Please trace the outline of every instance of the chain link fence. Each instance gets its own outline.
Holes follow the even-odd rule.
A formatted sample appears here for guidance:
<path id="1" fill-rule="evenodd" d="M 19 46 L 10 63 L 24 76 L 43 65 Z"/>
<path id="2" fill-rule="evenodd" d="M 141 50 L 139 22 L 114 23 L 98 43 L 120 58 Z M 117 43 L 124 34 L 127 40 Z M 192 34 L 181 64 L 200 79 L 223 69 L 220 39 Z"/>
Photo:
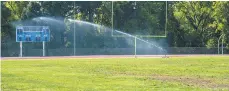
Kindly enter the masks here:
<path id="1" fill-rule="evenodd" d="M 161 55 L 168 54 L 166 55 L 183 54 L 218 54 L 218 48 L 214 48 L 198 47 L 166 47 L 168 48 L 164 48 L 164 50 L 155 49 L 139 48 L 136 49 L 136 55 Z M 75 56 L 80 55 L 134 55 L 135 53 L 135 49 L 133 48 L 76 48 L 75 51 Z M 45 50 L 46 54 L 46 56 L 74 56 L 74 49 L 72 48 L 59 48 L 55 49 L 47 49 Z M 2 57 L 18 57 L 20 53 L 20 49 L 18 48 L 14 48 L 16 49 L 2 49 Z M 43 51 L 41 47 L 41 49 L 35 49 L 23 48 L 23 56 L 42 56 Z M 224 47 L 223 53 L 225 54 L 229 54 L 229 49 L 225 48 Z M 220 48 L 219 52 L 220 54 L 222 53 L 222 49 Z M 164 51 L 165 50 L 167 51 Z"/>

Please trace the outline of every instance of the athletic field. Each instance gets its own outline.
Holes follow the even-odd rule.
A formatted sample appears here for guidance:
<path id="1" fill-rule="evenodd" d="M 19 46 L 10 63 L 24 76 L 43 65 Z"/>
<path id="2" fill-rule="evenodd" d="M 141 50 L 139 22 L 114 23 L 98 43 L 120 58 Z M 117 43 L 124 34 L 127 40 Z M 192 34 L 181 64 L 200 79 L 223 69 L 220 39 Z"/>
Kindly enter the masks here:
<path id="1" fill-rule="evenodd" d="M 153 91 L 157 90 L 164 91 L 177 91 L 181 90 L 184 91 L 193 90 L 197 91 L 210 90 L 222 90 L 229 91 L 229 56 L 183 56 L 177 57 L 172 57 L 167 58 L 153 57 L 140 57 L 136 58 L 132 57 L 76 57 L 67 58 L 65 57 L 39 58 L 29 58 L 25 59 L 9 58 L 3 58 L 1 62 L 1 77 L 2 75 L 1 83 L 3 91 L 16 91 L 20 90 L 24 91 L 28 90 L 37 91 L 102 91 Z"/>

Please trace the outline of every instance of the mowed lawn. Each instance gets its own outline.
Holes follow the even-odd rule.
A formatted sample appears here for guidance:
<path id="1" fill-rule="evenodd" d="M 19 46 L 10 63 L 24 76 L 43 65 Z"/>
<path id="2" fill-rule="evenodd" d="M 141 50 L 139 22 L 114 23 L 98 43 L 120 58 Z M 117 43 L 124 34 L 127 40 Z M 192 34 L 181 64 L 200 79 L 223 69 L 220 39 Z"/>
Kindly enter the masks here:
<path id="1" fill-rule="evenodd" d="M 157 90 L 164 91 L 174 91 L 203 90 L 222 90 L 229 91 L 229 56 L 201 56 L 199 57 L 184 57 L 162 58 L 105 58 L 89 59 L 83 58 L 41 59 L 9 60 L 2 60 L 1 71 L 2 80 L 1 85 L 3 91 L 16 91 L 20 90 L 25 91 L 29 90 L 38 91 L 103 91 L 107 90 L 112 91 L 153 91 Z"/>

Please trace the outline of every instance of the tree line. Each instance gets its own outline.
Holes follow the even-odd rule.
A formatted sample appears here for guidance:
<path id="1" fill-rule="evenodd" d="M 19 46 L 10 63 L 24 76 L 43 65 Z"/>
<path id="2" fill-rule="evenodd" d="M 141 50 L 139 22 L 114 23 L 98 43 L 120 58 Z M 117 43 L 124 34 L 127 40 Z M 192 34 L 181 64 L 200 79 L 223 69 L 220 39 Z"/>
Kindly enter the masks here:
<path id="1" fill-rule="evenodd" d="M 216 1 L 214 2 L 211 1 L 207 2 L 198 1 L 180 2 L 171 1 L 165 2 L 144 1 L 139 2 L 129 1 L 119 1 L 113 2 L 113 6 L 111 1 L 75 1 L 77 2 L 69 1 L 6 1 L 1 3 L 1 27 L 2 49 L 12 47 L 15 43 L 15 27 L 12 26 L 12 22 L 22 20 L 20 21 L 31 19 L 37 17 L 43 16 L 54 17 L 60 17 L 69 18 L 91 22 L 109 27 L 113 27 L 116 29 L 121 30 L 128 33 L 135 33 L 145 35 L 147 34 L 152 35 L 161 35 L 165 34 L 167 36 L 165 39 L 169 47 L 209 47 L 207 48 L 217 47 L 218 40 L 221 35 L 226 35 L 222 38 L 224 41 L 225 47 L 229 48 L 229 15 L 228 17 L 229 9 L 229 2 Z M 74 44 L 67 40 L 52 42 L 51 46 L 56 46 L 55 48 L 65 47 Z M 63 36 L 67 34 L 71 34 L 71 32 L 67 32 L 67 27 L 64 32 L 60 32 L 58 36 Z"/>

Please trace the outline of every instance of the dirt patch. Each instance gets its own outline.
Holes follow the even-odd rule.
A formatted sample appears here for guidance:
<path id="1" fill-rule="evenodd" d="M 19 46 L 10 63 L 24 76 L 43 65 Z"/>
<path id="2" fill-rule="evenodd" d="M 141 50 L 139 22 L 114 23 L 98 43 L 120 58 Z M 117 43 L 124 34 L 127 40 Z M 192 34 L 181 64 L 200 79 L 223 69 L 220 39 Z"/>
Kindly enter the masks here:
<path id="1" fill-rule="evenodd" d="M 190 86 L 206 87 L 207 88 L 229 88 L 229 84 L 218 84 L 214 82 L 214 81 L 210 79 L 206 79 L 195 77 L 196 78 L 192 77 L 186 77 L 172 76 L 156 75 L 151 76 L 152 80 L 153 79 L 164 81 L 173 82 L 177 82 Z"/>
<path id="2" fill-rule="evenodd" d="M 166 81 L 170 82 L 170 81 L 174 82 L 178 82 L 191 86 L 197 86 L 195 85 L 202 86 L 206 86 L 204 87 L 210 86 L 208 85 L 213 83 L 209 80 L 206 80 L 197 78 L 183 77 L 169 76 L 155 75 L 153 75 L 152 78 L 158 80 Z"/>
<path id="3" fill-rule="evenodd" d="M 229 84 L 219 84 L 215 83 L 212 79 L 205 79 L 198 77 L 190 77 L 176 76 L 160 75 L 150 75 L 152 76 L 146 75 L 141 75 L 133 73 L 115 73 L 115 77 L 120 76 L 129 76 L 133 77 L 146 78 L 154 80 L 158 80 L 166 82 L 178 82 L 184 84 L 188 86 L 192 86 L 201 87 L 214 89 L 217 88 L 228 88 L 229 90 Z"/>

